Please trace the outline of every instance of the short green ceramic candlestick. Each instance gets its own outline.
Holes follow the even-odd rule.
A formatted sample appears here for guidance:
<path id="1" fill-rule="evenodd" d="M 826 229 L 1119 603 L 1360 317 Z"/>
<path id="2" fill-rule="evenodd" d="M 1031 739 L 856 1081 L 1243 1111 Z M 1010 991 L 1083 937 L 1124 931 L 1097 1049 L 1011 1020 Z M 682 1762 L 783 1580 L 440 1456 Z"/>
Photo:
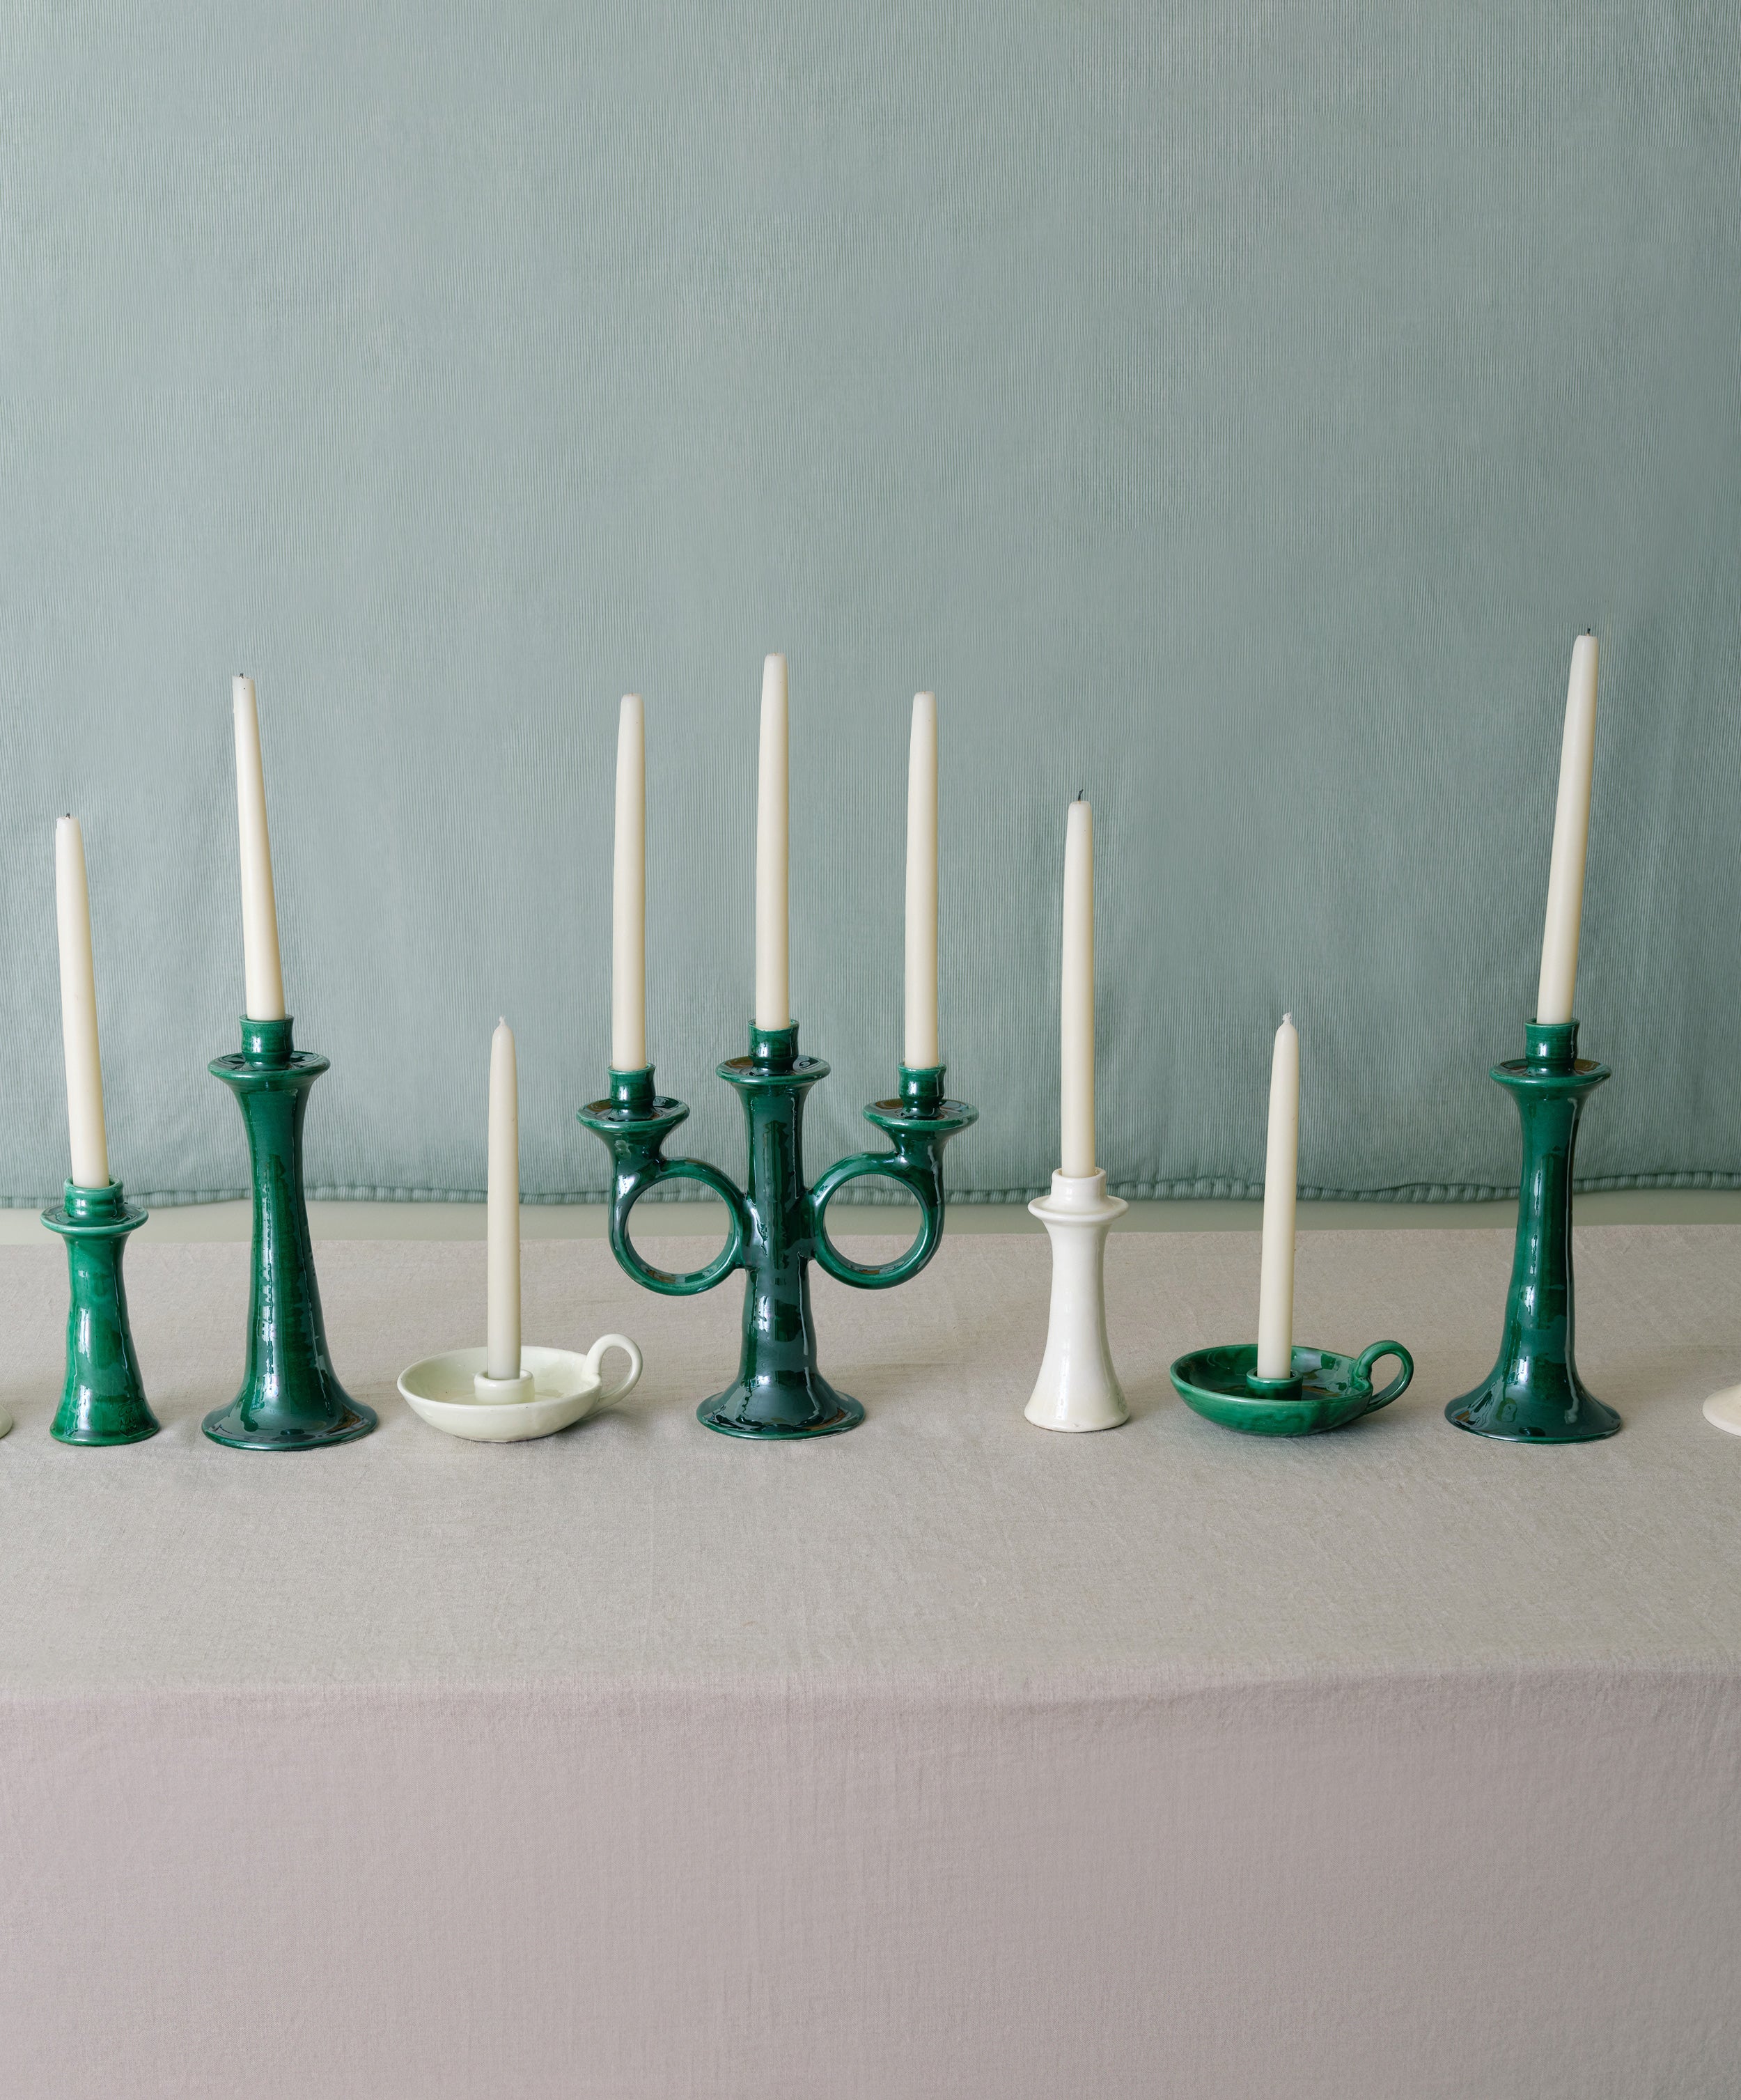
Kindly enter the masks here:
<path id="1" fill-rule="evenodd" d="M 976 1120 L 977 1110 L 943 1096 L 944 1067 L 901 1068 L 900 1096 L 870 1105 L 863 1114 L 890 1139 L 892 1152 L 852 1155 L 829 1169 L 811 1189 L 804 1185 L 801 1116 L 808 1090 L 828 1074 L 826 1062 L 797 1052 L 797 1027 L 764 1029 L 751 1025 L 749 1056 L 721 1063 L 716 1072 L 740 1094 L 747 1126 L 748 1173 L 745 1191 L 703 1162 L 663 1158 L 663 1144 L 690 1112 L 683 1102 L 655 1094 L 652 1069 L 611 1073 L 611 1096 L 579 1110 L 579 1120 L 607 1144 L 615 1167 L 609 1234 L 618 1261 L 634 1279 L 661 1295 L 690 1295 L 712 1288 L 740 1267 L 747 1273 L 742 1347 L 737 1380 L 698 1408 L 699 1419 L 719 1432 L 746 1438 L 786 1439 L 837 1433 L 862 1420 L 862 1405 L 835 1388 L 819 1372 L 808 1279 L 809 1262 L 853 1287 L 884 1290 L 908 1281 L 928 1264 L 941 1236 L 945 1210 L 941 1159 L 948 1140 Z M 684 1178 L 710 1188 L 728 1207 L 727 1242 L 712 1263 L 687 1273 L 658 1270 L 644 1261 L 628 1240 L 628 1220 L 633 1204 L 655 1185 Z M 906 1188 L 921 1208 L 920 1230 L 906 1253 L 886 1264 L 856 1264 L 839 1253 L 827 1236 L 823 1216 L 828 1202 L 848 1180 L 882 1175 Z"/>
<path id="2" fill-rule="evenodd" d="M 109 1446 L 141 1441 L 157 1433 L 161 1427 L 148 1404 L 130 1330 L 122 1268 L 127 1237 L 147 1221 L 145 1208 L 127 1203 L 120 1182 L 101 1188 L 82 1188 L 68 1180 L 60 1205 L 42 1212 L 42 1223 L 65 1242 L 70 1276 L 65 1382 L 50 1433 L 71 1445 Z"/>
<path id="3" fill-rule="evenodd" d="M 1611 1075 L 1607 1065 L 1576 1057 L 1577 1021 L 1527 1024 L 1525 1057 L 1492 1067 L 1491 1077 L 1513 1095 L 1522 1123 L 1523 1152 L 1514 1254 L 1498 1360 L 1483 1384 L 1447 1405 L 1446 1418 L 1457 1427 L 1492 1439 L 1523 1443 L 1560 1443 L 1604 1439 L 1621 1428 L 1621 1416 L 1584 1388 L 1575 1364 L 1572 1220 L 1573 1160 L 1578 1126 L 1585 1098 Z"/>
<path id="4" fill-rule="evenodd" d="M 368 1433 L 377 1423 L 374 1411 L 350 1398 L 334 1375 L 327 1345 L 303 1190 L 302 1129 L 308 1091 L 329 1065 L 325 1057 L 293 1050 L 292 1019 L 266 1021 L 243 1017 L 241 1053 L 214 1059 L 208 1069 L 235 1093 L 247 1129 L 253 1183 L 252 1290 L 246 1375 L 235 1400 L 205 1418 L 204 1432 L 217 1442 L 240 1449 L 270 1451 L 306 1449 L 350 1440 Z"/>

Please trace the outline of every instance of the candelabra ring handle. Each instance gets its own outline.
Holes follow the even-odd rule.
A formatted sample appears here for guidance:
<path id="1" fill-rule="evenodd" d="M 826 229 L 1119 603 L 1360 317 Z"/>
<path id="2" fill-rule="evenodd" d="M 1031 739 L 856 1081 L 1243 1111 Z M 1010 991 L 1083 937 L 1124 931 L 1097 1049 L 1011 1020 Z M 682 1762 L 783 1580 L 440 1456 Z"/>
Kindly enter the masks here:
<path id="1" fill-rule="evenodd" d="M 910 1164 L 894 1154 L 863 1154 L 844 1158 L 818 1179 L 809 1198 L 817 1260 L 825 1271 L 839 1281 L 860 1289 L 879 1289 L 897 1286 L 919 1272 L 928 1263 L 942 1236 L 944 1211 L 939 1175 L 934 1166 Z M 895 1260 L 882 1264 L 861 1264 L 841 1254 L 828 1236 L 824 1217 L 828 1203 L 848 1181 L 872 1176 L 885 1177 L 905 1188 L 918 1202 L 922 1213 L 918 1233 L 911 1246 Z"/>
<path id="2" fill-rule="evenodd" d="M 615 1255 L 625 1271 L 647 1288 L 662 1295 L 681 1296 L 699 1295 L 715 1287 L 740 1265 L 749 1225 L 740 1192 L 725 1176 L 702 1161 L 657 1161 L 655 1171 L 620 1181 L 611 1206 L 610 1240 Z M 694 1180 L 711 1189 L 726 1205 L 729 1218 L 728 1236 L 719 1254 L 703 1268 L 686 1272 L 672 1272 L 656 1268 L 639 1255 L 628 1238 L 629 1215 L 638 1199 L 660 1182 L 681 1179 Z"/>

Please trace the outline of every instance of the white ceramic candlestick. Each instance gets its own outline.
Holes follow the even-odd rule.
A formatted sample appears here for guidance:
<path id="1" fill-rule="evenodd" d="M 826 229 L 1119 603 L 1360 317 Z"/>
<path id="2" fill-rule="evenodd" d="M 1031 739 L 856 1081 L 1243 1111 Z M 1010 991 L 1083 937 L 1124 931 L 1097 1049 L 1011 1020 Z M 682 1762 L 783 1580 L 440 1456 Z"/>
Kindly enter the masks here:
<path id="1" fill-rule="evenodd" d="M 1024 1413 L 1034 1425 L 1058 1431 L 1093 1431 L 1117 1427 L 1129 1417 L 1111 1357 L 1105 1328 L 1103 1255 L 1107 1233 L 1128 1206 L 1106 1193 L 1104 1173 L 1095 1166 L 1093 871 L 1092 810 L 1084 797 L 1071 803 L 1067 822 L 1062 933 L 1060 1123 L 1063 1167 L 1054 1173 L 1050 1193 L 1028 1206 L 1046 1227 L 1051 1246 L 1052 1280 L 1047 1341 L 1038 1379 Z"/>
<path id="2" fill-rule="evenodd" d="M 769 655 L 765 662 L 760 728 L 756 845 L 755 1021 L 758 1027 L 782 1029 L 791 1025 L 788 962 L 788 717 L 787 664 L 783 655 Z"/>
<path id="3" fill-rule="evenodd" d="M 627 695 L 621 702 L 618 746 L 614 837 L 612 1068 L 624 1072 L 646 1067 L 645 926 L 646 921 L 646 826 L 644 711 L 640 696 Z"/>
<path id="4" fill-rule="evenodd" d="M 255 1020 L 284 1019 L 285 1010 L 263 778 L 263 765 L 255 690 L 253 678 L 236 673 L 232 684 L 245 957 L 245 1012 Z"/>
<path id="5" fill-rule="evenodd" d="M 1114 1220 L 1129 1207 L 1123 1201 L 1106 1194 L 1104 1171 L 1098 1171 L 1080 1177 L 1055 1171 L 1049 1195 L 1030 1202 L 1028 1208 L 1045 1225 L 1051 1245 L 1052 1277 L 1047 1342 L 1037 1383 L 1024 1412 L 1029 1422 L 1051 1431 L 1096 1431 L 1118 1426 L 1128 1418 L 1127 1407 L 1112 1361 L 1106 1331 L 1104 1290 L 1104 1252 L 1106 1237 Z"/>

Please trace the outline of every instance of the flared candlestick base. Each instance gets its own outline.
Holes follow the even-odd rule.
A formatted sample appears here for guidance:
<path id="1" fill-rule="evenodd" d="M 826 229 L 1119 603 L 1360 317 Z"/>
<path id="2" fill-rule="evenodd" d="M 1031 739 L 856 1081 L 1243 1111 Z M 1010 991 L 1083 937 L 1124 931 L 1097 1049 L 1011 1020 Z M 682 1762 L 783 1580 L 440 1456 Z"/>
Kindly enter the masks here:
<path id="1" fill-rule="evenodd" d="M 1104 1171 L 1088 1176 L 1070 1176 L 1055 1171 L 1049 1195 L 1030 1202 L 1029 1209 L 1045 1225 L 1052 1248 L 1052 1281 L 1047 1342 L 1037 1383 L 1024 1412 L 1029 1422 L 1047 1430 L 1086 1432 L 1116 1427 L 1128 1420 L 1128 1410 L 1113 1364 L 1106 1334 L 1104 1295 L 1104 1242 L 1113 1224 L 1128 1207 L 1122 1200 L 1106 1195 Z"/>
<path id="2" fill-rule="evenodd" d="M 723 1435 L 767 1440 L 820 1436 L 848 1431 L 862 1423 L 866 1413 L 861 1402 L 836 1390 L 819 1372 L 799 1366 L 786 1373 L 774 1371 L 738 1379 L 730 1388 L 699 1405 L 696 1415 L 703 1425 Z"/>

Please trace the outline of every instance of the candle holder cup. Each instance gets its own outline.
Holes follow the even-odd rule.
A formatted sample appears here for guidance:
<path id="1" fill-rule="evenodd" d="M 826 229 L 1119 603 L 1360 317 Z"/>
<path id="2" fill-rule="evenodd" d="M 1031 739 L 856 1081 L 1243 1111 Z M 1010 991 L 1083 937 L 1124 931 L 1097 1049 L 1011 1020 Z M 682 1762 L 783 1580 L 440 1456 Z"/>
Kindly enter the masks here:
<path id="1" fill-rule="evenodd" d="M 1522 1162 L 1514 1253 L 1498 1359 L 1485 1382 L 1446 1406 L 1447 1419 L 1475 1435 L 1520 1443 L 1559 1443 L 1591 1440 L 1611 1436 L 1623 1426 L 1620 1414 L 1592 1396 L 1579 1378 L 1574 1359 L 1572 1177 L 1576 1133 L 1585 1101 L 1611 1074 L 1610 1067 L 1576 1056 L 1578 1022 L 1527 1024 L 1525 1057 L 1495 1065 L 1489 1076 L 1513 1096 L 1522 1124 Z"/>
<path id="2" fill-rule="evenodd" d="M 50 1432 L 59 1440 L 73 1445 L 107 1446 L 132 1444 L 153 1436 L 161 1427 L 148 1403 L 131 1334 L 122 1269 L 127 1238 L 147 1221 L 148 1210 L 126 1202 L 121 1183 L 86 1189 L 68 1180 L 60 1206 L 43 1210 L 41 1221 L 65 1242 L 68 1268 L 69 1296 L 64 1385 Z"/>
<path id="3" fill-rule="evenodd" d="M 746 1114 L 748 1167 L 745 1188 L 700 1160 L 665 1158 L 662 1147 L 690 1111 L 684 1102 L 655 1093 L 652 1067 L 610 1073 L 611 1094 L 578 1111 L 578 1119 L 608 1146 L 614 1166 L 609 1238 L 619 1264 L 640 1284 L 663 1295 L 688 1296 L 712 1289 L 741 1268 L 746 1277 L 741 1357 L 736 1381 L 698 1407 L 698 1419 L 720 1433 L 747 1438 L 785 1439 L 834 1434 L 855 1427 L 864 1417 L 861 1404 L 835 1389 L 819 1372 L 807 1271 L 813 1260 L 838 1281 L 859 1289 L 889 1289 L 915 1277 L 931 1259 L 943 1232 L 942 1153 L 950 1139 L 976 1121 L 976 1109 L 944 1096 L 944 1067 L 901 1068 L 900 1096 L 867 1105 L 863 1114 L 889 1139 L 891 1152 L 851 1155 L 804 1187 L 801 1118 L 807 1093 L 831 1069 L 824 1061 L 798 1053 L 796 1024 L 777 1030 L 751 1024 L 749 1055 L 720 1064 L 716 1074 L 737 1090 Z M 679 1273 L 655 1268 L 642 1259 L 628 1239 L 629 1212 L 652 1188 L 680 1180 L 697 1181 L 725 1203 L 729 1224 L 722 1251 L 702 1268 Z M 840 1255 L 826 1231 L 826 1204 L 849 1180 L 882 1176 L 904 1187 L 920 1206 L 920 1229 L 908 1251 L 888 1264 L 862 1264 Z"/>
<path id="4" fill-rule="evenodd" d="M 249 1141 L 253 1192 L 252 1283 L 246 1373 L 232 1402 L 205 1417 L 205 1435 L 233 1449 L 271 1451 L 304 1449 L 350 1440 L 368 1433 L 377 1424 L 375 1411 L 350 1398 L 337 1380 L 330 1361 L 310 1237 L 303 1186 L 302 1132 L 308 1092 L 330 1061 L 293 1048 L 292 1019 L 241 1021 L 242 1052 L 212 1060 L 208 1070 L 232 1090 L 242 1114 Z"/>

